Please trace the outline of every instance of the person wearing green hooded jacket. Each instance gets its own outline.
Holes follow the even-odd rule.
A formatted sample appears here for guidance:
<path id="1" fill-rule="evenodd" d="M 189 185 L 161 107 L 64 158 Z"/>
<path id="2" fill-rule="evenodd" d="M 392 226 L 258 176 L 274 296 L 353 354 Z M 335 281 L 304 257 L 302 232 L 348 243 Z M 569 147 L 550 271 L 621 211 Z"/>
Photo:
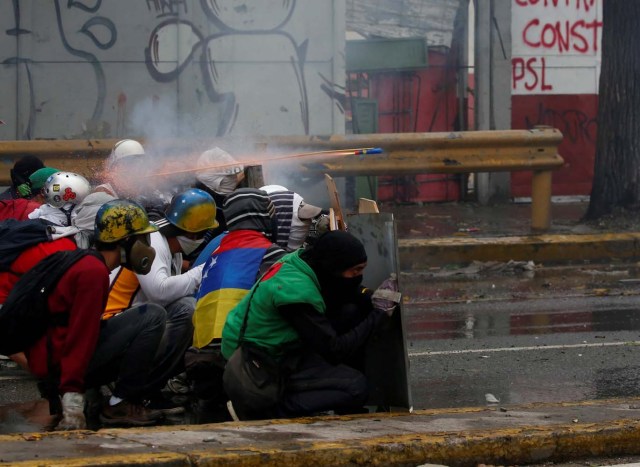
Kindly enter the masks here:
<path id="1" fill-rule="evenodd" d="M 363 294 L 362 275 L 367 261 L 365 249 L 360 241 L 347 232 L 333 231 L 322 235 L 313 245 L 289 254 L 272 266 L 238 305 L 229 312 L 222 334 L 222 354 L 228 360 L 242 351 L 241 344 L 256 348 L 268 355 L 270 362 L 275 361 L 283 381 L 281 394 L 271 407 L 258 407 L 252 401 L 262 400 L 240 375 L 235 365 L 228 363 L 225 369 L 225 389 L 231 402 L 230 409 L 241 419 L 250 419 L 305 416 L 330 411 L 345 413 L 361 412 L 368 397 L 368 384 L 363 372 L 347 364 L 351 357 L 360 352 L 373 332 L 394 311 L 376 307 L 369 294 Z M 335 325 L 334 317 L 342 311 L 337 304 L 355 294 L 363 295 L 360 307 L 349 327 Z M 257 361 L 258 367 L 267 363 Z M 259 393 L 262 383 L 256 385 Z"/>

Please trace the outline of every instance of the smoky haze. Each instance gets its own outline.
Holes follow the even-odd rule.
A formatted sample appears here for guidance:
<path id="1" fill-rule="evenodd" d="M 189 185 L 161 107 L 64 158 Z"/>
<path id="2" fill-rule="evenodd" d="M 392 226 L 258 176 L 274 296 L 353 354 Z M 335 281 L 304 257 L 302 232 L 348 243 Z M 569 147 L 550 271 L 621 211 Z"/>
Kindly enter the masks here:
<path id="1" fill-rule="evenodd" d="M 175 106 L 170 104 L 170 99 L 147 99 L 137 104 L 131 113 L 129 122 L 130 134 L 143 139 L 145 151 L 148 156 L 148 162 L 145 166 L 144 173 L 135 178 L 135 183 L 147 190 L 168 193 L 191 186 L 195 183 L 198 171 L 197 160 L 203 152 L 217 146 L 229 153 L 237 162 L 245 166 L 258 165 L 262 166 L 265 185 L 278 184 L 298 193 L 309 203 L 328 207 L 328 197 L 323 176 L 304 174 L 301 169 L 300 164 L 313 161 L 314 156 L 299 157 L 301 153 L 309 152 L 315 150 L 302 148 L 280 148 L 269 145 L 268 151 L 256 151 L 261 139 L 252 135 L 217 138 L 211 136 L 215 131 L 214 127 L 208 135 L 196 130 L 200 125 L 193 124 L 193 117 L 183 112 L 179 114 Z M 205 167 L 209 169 L 218 168 L 222 170 L 229 168 L 230 164 L 220 164 Z"/>

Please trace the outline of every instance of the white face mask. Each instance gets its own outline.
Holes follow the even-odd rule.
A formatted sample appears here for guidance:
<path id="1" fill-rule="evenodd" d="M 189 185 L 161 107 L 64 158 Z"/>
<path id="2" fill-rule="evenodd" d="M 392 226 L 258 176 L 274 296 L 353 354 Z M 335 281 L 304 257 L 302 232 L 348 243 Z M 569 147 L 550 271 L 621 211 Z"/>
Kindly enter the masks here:
<path id="1" fill-rule="evenodd" d="M 203 242 L 203 238 L 196 240 L 194 240 L 184 236 L 177 236 L 176 238 L 180 245 L 183 253 L 187 256 L 196 250 Z"/>

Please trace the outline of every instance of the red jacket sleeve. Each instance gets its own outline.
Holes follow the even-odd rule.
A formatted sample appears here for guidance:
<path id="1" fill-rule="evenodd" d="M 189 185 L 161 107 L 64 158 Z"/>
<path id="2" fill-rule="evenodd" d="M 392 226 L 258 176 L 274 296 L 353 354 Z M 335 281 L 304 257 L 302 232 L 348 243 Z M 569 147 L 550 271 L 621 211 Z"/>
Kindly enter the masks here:
<path id="1" fill-rule="evenodd" d="M 62 277 L 49 297 L 48 302 L 51 314 L 68 312 L 69 316 L 68 326 L 51 328 L 50 332 L 53 350 L 52 361 L 60 370 L 60 393 L 73 392 L 84 392 L 84 377 L 89 363 L 92 357 L 99 337 L 101 317 L 105 307 L 108 294 L 109 280 L 109 271 L 105 264 L 99 259 L 92 256 L 86 256 L 73 265 Z M 48 373 L 46 337 L 42 337 L 28 352 L 29 367 L 36 376 L 43 377 Z"/>
<path id="2" fill-rule="evenodd" d="M 16 259 L 11 266 L 11 271 L 0 272 L 0 303 L 4 303 L 11 290 L 18 280 L 20 276 L 35 266 L 39 261 L 52 254 L 58 251 L 71 250 L 75 250 L 76 246 L 74 242 L 67 238 L 61 238 L 56 240 L 40 243 L 23 251 Z"/>

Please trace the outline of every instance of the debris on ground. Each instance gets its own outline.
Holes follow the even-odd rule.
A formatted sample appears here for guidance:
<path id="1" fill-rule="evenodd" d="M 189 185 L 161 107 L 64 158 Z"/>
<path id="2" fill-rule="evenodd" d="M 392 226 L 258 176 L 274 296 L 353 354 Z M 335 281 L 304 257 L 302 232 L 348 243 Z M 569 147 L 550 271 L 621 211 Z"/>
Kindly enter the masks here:
<path id="1" fill-rule="evenodd" d="M 537 267 L 533 261 L 517 261 L 511 260 L 507 262 L 490 261 L 484 262 L 478 261 L 474 261 L 468 266 L 461 268 L 433 270 L 422 272 L 421 275 L 436 278 L 443 278 L 455 276 L 467 276 L 478 275 L 484 273 L 533 273 Z"/>

